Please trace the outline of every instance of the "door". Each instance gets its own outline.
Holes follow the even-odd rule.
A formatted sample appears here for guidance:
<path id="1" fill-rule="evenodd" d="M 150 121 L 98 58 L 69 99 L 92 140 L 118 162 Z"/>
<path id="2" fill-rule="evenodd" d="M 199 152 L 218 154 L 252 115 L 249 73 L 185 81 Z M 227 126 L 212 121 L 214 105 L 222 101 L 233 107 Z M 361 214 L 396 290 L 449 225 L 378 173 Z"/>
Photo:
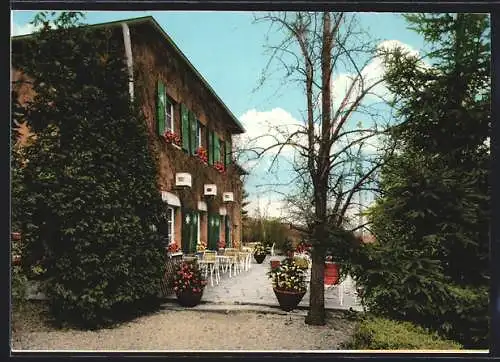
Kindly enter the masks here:
<path id="1" fill-rule="evenodd" d="M 190 210 L 183 210 L 182 231 L 182 251 L 186 254 L 193 253 L 196 251 L 196 247 L 198 235 L 198 213 Z"/>
<path id="2" fill-rule="evenodd" d="M 219 215 L 215 214 L 208 214 L 208 249 L 213 250 L 217 250 L 217 243 L 219 240 L 220 224 Z"/>
<path id="3" fill-rule="evenodd" d="M 231 221 L 229 216 L 228 214 L 225 218 L 225 231 L 226 243 L 227 247 L 232 248 L 232 234 Z"/>

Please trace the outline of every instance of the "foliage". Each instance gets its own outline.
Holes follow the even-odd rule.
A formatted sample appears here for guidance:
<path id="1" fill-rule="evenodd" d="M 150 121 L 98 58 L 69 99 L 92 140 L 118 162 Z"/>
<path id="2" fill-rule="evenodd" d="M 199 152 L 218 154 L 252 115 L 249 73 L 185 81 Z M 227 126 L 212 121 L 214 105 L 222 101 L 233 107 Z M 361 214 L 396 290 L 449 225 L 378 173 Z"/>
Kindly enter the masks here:
<path id="1" fill-rule="evenodd" d="M 201 240 L 197 242 L 197 247 L 196 245 L 197 251 L 197 252 L 201 252 L 205 251 L 207 247 L 207 243 L 204 241 Z"/>
<path id="2" fill-rule="evenodd" d="M 391 135 L 397 151 L 387 161 L 381 171 L 380 186 L 382 195 L 369 214 L 378 245 L 363 245 L 355 256 L 362 268 L 352 267 L 357 280 L 364 288 L 363 302 L 371 311 L 384 315 L 416 322 L 457 340 L 467 347 L 486 347 L 488 343 L 488 258 L 490 210 L 489 152 L 485 142 L 490 130 L 490 93 L 488 16 L 479 14 L 421 14 L 406 16 L 409 23 L 431 43 L 432 51 L 429 55 L 434 67 L 425 66 L 414 56 L 401 51 L 386 58 L 388 87 L 395 95 L 394 106 L 401 121 Z"/>
<path id="3" fill-rule="evenodd" d="M 113 311 L 124 310 L 145 300 L 156 300 L 163 275 L 163 244 L 152 226 L 158 226 L 158 217 L 163 207 L 156 183 L 156 164 L 148 145 L 146 123 L 136 104 L 131 104 L 128 92 L 128 81 L 121 43 L 114 40 L 111 28 L 76 28 L 67 22 L 75 22 L 75 18 L 63 13 L 53 21 L 57 29 L 50 31 L 48 15 L 37 16 L 44 24 L 41 30 L 30 37 L 13 43 L 13 65 L 34 79 L 32 86 L 37 96 L 26 106 L 21 115 L 36 134 L 36 142 L 26 148 L 26 157 L 29 161 L 25 167 L 22 181 L 25 188 L 22 200 L 22 230 L 26 247 L 23 262 L 26 271 L 43 259 L 47 280 L 47 295 L 56 318 L 93 326 L 110 320 Z"/>
<path id="4" fill-rule="evenodd" d="M 295 256 L 294 255 L 293 260 L 296 266 L 303 270 L 307 270 L 308 269 L 310 265 L 310 261 L 306 258 L 301 256 Z"/>
<path id="5" fill-rule="evenodd" d="M 276 249 L 283 250 L 287 239 L 288 227 L 278 219 L 254 218 L 246 217 L 243 233 L 244 235 L 245 241 L 252 241 L 259 240 L 270 247 L 274 242 Z"/>
<path id="6" fill-rule="evenodd" d="M 260 242 L 255 245 L 253 251 L 255 256 L 256 255 L 265 255 L 267 251 L 265 246 L 261 243 Z"/>
<path id="7" fill-rule="evenodd" d="M 12 266 L 11 271 L 11 294 L 13 303 L 18 304 L 23 303 L 26 295 L 27 278 L 25 274 L 20 266 Z"/>
<path id="8" fill-rule="evenodd" d="M 302 266 L 297 264 L 293 258 L 287 258 L 281 262 L 280 266 L 268 272 L 268 275 L 272 282 L 273 287 L 280 290 L 294 292 L 303 292 L 307 290 L 307 285 L 306 285 L 304 268 Z"/>
<path id="9" fill-rule="evenodd" d="M 435 333 L 426 330 L 409 322 L 403 322 L 377 317 L 368 317 L 357 324 L 351 341 L 346 344 L 343 348 L 350 349 L 391 350 L 402 349 L 441 350 L 453 350 L 462 349 L 461 345 L 453 341 L 443 339 Z"/>
<path id="10" fill-rule="evenodd" d="M 181 263 L 177 264 L 174 271 L 173 288 L 177 295 L 185 291 L 196 292 L 201 292 L 207 283 L 202 274 L 201 270 L 196 262 L 188 262 L 184 261 Z"/>

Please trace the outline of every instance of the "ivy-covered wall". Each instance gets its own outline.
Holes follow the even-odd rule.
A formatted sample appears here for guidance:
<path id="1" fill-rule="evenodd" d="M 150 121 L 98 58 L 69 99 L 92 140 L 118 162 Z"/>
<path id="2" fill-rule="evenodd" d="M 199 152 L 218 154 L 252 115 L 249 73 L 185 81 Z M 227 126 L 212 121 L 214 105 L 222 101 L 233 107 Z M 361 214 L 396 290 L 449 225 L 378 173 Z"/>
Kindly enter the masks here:
<path id="1" fill-rule="evenodd" d="M 167 143 L 159 136 L 156 115 L 157 103 L 157 83 L 160 79 L 165 85 L 167 95 L 176 102 L 174 110 L 174 127 L 177 131 L 181 129 L 180 104 L 185 104 L 205 127 L 205 132 L 201 138 L 201 145 L 207 149 L 206 129 L 213 129 L 217 136 L 224 141 L 231 140 L 231 130 L 236 128 L 231 117 L 219 103 L 215 96 L 208 90 L 174 49 L 150 23 L 130 24 L 134 74 L 134 95 L 142 106 L 142 110 L 147 122 L 151 150 L 156 153 L 159 160 L 158 181 L 159 190 L 165 190 L 175 194 L 181 199 L 182 207 L 197 210 L 198 201 L 206 201 L 209 212 L 218 213 L 219 207 L 225 206 L 232 221 L 232 239 L 237 245 L 241 240 L 241 214 L 242 182 L 237 168 L 232 164 L 228 165 L 225 172 L 221 174 L 212 166 L 203 164 L 199 159 Z M 34 94 L 28 84 L 29 78 L 21 72 L 22 65 L 13 64 L 12 76 L 13 87 L 21 104 L 32 98 Z M 192 188 L 185 190 L 175 189 L 175 175 L 179 172 L 189 172 L 192 176 Z M 209 199 L 204 198 L 204 184 L 216 184 L 218 196 Z M 113 26 L 113 37 L 123 48 L 124 53 L 122 26 Z M 231 203 L 222 203 L 222 192 L 233 192 L 235 201 Z M 23 40 L 13 41 L 13 51 L 23 52 Z M 20 134 L 21 142 L 24 142 L 29 130 L 21 126 Z M 180 224 L 176 223 L 175 240 L 180 240 Z M 207 234 L 202 229 L 202 236 Z M 23 83 L 16 83 L 19 79 Z M 179 211 L 176 216 L 180 216 Z"/>

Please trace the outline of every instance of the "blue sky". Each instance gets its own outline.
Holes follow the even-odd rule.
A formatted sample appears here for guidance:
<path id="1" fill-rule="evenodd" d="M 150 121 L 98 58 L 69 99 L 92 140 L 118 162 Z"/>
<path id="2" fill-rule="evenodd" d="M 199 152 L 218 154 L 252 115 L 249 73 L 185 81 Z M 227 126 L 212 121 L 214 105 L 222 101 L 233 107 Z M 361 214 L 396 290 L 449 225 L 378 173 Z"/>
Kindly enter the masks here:
<path id="1" fill-rule="evenodd" d="M 280 92 L 275 93 L 279 86 L 279 80 L 271 80 L 253 93 L 261 73 L 268 59 L 264 52 L 265 38 L 268 27 L 266 24 L 253 24 L 253 12 L 183 11 L 130 11 L 126 12 L 110 11 L 89 12 L 86 15 L 86 22 L 90 24 L 150 15 L 154 17 L 208 82 L 233 113 L 247 126 L 253 124 L 250 115 L 263 116 L 267 115 L 290 116 L 296 119 L 301 119 L 300 111 L 304 109 L 305 99 L 299 88 L 282 88 Z M 363 26 L 368 29 L 373 37 L 381 40 L 396 40 L 407 45 L 417 51 L 423 48 L 423 39 L 416 33 L 407 29 L 404 19 L 399 14 L 385 13 L 359 13 L 359 19 Z M 262 189 L 257 187 L 263 180 L 269 181 L 265 167 L 255 167 L 247 180 L 246 187 L 253 202 L 250 207 L 251 211 L 256 207 L 258 197 L 262 207 L 269 205 L 271 214 L 279 202 L 279 195 L 262 195 Z M 37 12 L 31 11 L 13 11 L 12 16 L 12 28 L 14 34 L 24 33 L 30 30 L 29 22 Z M 282 179 L 286 174 L 285 166 L 279 174 Z"/>

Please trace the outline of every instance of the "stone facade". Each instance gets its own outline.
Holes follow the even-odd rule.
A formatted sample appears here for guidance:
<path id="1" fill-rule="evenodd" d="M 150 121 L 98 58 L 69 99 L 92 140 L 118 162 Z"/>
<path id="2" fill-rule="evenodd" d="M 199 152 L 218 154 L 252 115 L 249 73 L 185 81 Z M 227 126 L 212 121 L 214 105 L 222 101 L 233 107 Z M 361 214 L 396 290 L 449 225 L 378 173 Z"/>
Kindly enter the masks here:
<path id="1" fill-rule="evenodd" d="M 232 241 L 232 246 L 239 247 L 241 240 L 241 205 L 242 193 L 241 168 L 235 164 L 230 153 L 232 135 L 244 132 L 240 124 L 153 18 L 145 17 L 126 21 L 129 30 L 132 55 L 132 66 L 134 74 L 134 94 L 142 108 L 148 127 L 151 150 L 156 153 L 159 161 L 158 172 L 158 191 L 165 191 L 177 198 L 180 202 L 180 207 L 173 204 L 174 216 L 174 225 L 173 240 L 185 250 L 193 251 L 193 240 L 187 240 L 183 232 L 186 216 L 193 215 L 200 220 L 196 238 L 206 242 L 208 238 L 208 218 L 220 220 L 218 240 Z M 225 171 L 221 173 L 211 164 L 206 164 L 189 149 L 178 147 L 166 141 L 160 128 L 158 103 L 160 90 L 159 85 L 161 81 L 165 94 L 173 105 L 173 130 L 183 141 L 187 134 L 183 134 L 182 115 L 181 108 L 189 110 L 201 131 L 197 133 L 197 145 L 207 149 L 209 145 L 209 132 L 227 149 L 220 155 L 220 162 L 225 164 Z M 192 188 L 180 188 L 175 185 L 175 173 L 190 173 L 192 180 Z M 113 29 L 113 39 L 123 45 L 125 54 L 124 34 L 121 22 L 109 23 L 109 27 Z M 208 197 L 204 195 L 204 184 L 215 184 L 217 188 L 217 195 Z M 24 102 L 33 95 L 27 87 L 18 87 L 19 98 Z M 235 202 L 222 202 L 222 192 L 233 192 Z M 13 69 L 13 80 L 24 77 L 21 73 Z M 207 211 L 198 210 L 199 202 L 206 203 Z M 221 209 L 225 209 L 228 215 L 221 215 Z M 23 134 L 28 132 L 23 128 Z"/>

